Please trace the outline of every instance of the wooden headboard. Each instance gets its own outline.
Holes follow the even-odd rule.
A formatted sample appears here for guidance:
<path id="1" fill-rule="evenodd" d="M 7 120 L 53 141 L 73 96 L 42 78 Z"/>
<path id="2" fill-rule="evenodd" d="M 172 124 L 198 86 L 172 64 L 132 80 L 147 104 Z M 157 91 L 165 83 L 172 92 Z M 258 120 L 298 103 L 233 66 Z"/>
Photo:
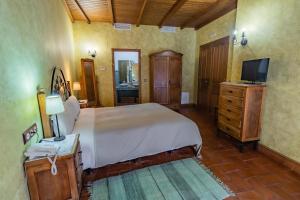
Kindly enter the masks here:
<path id="1" fill-rule="evenodd" d="M 61 68 L 57 67 L 54 67 L 52 71 L 50 93 L 52 95 L 60 95 L 63 101 L 65 101 L 71 96 L 70 83 L 70 82 L 65 80 L 65 77 Z M 46 94 L 43 90 L 39 90 L 37 95 L 40 113 L 41 118 L 44 137 L 45 138 L 53 137 L 53 132 L 49 117 L 46 113 Z"/>
<path id="2" fill-rule="evenodd" d="M 50 121 L 49 117 L 46 113 L 46 95 L 44 91 L 39 91 L 37 95 L 39 107 L 41 120 L 42 122 L 42 126 L 44 138 L 54 137 L 53 136 L 53 132 L 50 126 Z"/>

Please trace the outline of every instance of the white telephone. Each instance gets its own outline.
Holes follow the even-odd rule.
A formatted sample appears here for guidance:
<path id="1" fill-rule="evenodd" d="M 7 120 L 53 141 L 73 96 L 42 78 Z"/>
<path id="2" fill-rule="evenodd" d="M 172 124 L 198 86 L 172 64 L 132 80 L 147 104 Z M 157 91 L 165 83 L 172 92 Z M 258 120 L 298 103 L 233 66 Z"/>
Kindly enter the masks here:
<path id="1" fill-rule="evenodd" d="M 25 156 L 29 157 L 29 159 L 37 158 L 37 157 L 54 156 L 58 151 L 59 147 L 56 146 L 52 144 L 40 143 L 36 143 L 29 147 L 25 153 Z"/>
<path id="2" fill-rule="evenodd" d="M 53 144 L 41 143 L 36 143 L 29 147 L 27 150 L 24 154 L 30 159 L 42 157 L 47 157 L 48 160 L 51 164 L 51 173 L 54 175 L 58 174 L 57 173 L 57 168 L 55 163 L 57 158 L 58 152 L 60 148 L 60 147 L 57 146 Z M 52 161 L 50 157 L 50 156 L 54 156 L 54 158 Z"/>

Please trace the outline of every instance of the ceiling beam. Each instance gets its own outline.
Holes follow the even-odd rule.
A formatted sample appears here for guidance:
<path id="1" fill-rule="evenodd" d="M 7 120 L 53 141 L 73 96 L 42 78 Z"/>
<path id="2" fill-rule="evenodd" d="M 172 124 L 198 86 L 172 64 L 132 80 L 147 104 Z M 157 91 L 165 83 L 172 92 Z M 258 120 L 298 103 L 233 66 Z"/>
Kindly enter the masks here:
<path id="1" fill-rule="evenodd" d="M 190 24 L 197 24 L 194 26 L 196 30 L 197 30 L 202 27 L 214 20 L 220 17 L 229 12 L 237 7 L 237 0 L 217 0 L 219 1 L 215 3 L 208 7 L 205 11 L 201 12 L 197 15 L 196 15 L 184 22 L 181 26 L 181 28 L 185 28 L 186 27 Z"/>
<path id="2" fill-rule="evenodd" d="M 172 7 L 166 14 L 160 22 L 159 25 L 159 27 L 162 27 L 166 21 L 172 17 L 185 3 L 188 0 L 177 0 L 175 4 Z"/>
<path id="3" fill-rule="evenodd" d="M 137 19 L 136 26 L 139 27 L 144 13 L 144 10 L 146 6 L 148 0 L 144 0 L 141 8 Z"/>
<path id="4" fill-rule="evenodd" d="M 116 22 L 115 17 L 114 11 L 113 8 L 113 4 L 112 0 L 107 0 L 109 12 L 110 12 L 111 19 L 111 23 L 114 24 Z"/>
<path id="5" fill-rule="evenodd" d="M 83 15 L 84 15 L 86 19 L 88 24 L 92 23 L 91 22 L 91 21 L 81 6 L 78 1 L 79 0 L 74 0 L 77 5 L 81 11 Z"/>
<path id="6" fill-rule="evenodd" d="M 66 0 L 62 0 L 64 5 L 64 7 L 72 23 L 74 23 L 74 19 L 70 10 L 66 2 Z"/>

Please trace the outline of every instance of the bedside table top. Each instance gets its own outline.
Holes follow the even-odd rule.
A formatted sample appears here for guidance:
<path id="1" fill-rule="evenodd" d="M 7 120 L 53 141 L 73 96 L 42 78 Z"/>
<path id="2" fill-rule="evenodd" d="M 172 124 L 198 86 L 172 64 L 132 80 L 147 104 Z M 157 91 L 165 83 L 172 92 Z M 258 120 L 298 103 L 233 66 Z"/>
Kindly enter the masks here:
<path id="1" fill-rule="evenodd" d="M 71 135 L 66 135 L 66 136 L 65 140 L 59 141 L 54 141 L 54 137 L 52 138 L 48 138 L 44 139 L 39 143 L 44 144 L 48 144 L 56 146 L 54 147 L 59 147 L 58 154 L 60 157 L 74 154 L 76 150 L 78 142 L 79 142 L 79 134 L 69 134 Z M 30 161 L 43 159 L 46 157 L 40 157 L 36 158 L 30 159 L 27 158 L 25 162 L 29 162 Z"/>

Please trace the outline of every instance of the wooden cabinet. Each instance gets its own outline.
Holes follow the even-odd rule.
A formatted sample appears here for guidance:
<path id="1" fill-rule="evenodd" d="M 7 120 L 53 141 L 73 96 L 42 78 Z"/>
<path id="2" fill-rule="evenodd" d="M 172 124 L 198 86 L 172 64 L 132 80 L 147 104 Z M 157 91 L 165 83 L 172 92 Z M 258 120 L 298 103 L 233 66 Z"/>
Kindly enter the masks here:
<path id="1" fill-rule="evenodd" d="M 96 75 L 95 77 L 94 60 L 92 59 L 81 59 L 81 63 L 82 79 L 82 88 L 81 99 L 87 99 L 88 101 L 87 106 L 90 107 L 97 107 L 99 104 L 99 100 L 98 93 Z"/>
<path id="2" fill-rule="evenodd" d="M 252 141 L 255 141 L 255 146 L 260 137 L 261 127 L 261 115 L 263 104 L 264 93 L 265 89 L 265 85 L 245 84 L 241 84 L 226 82 L 220 84 L 219 108 L 218 113 L 218 127 L 221 131 L 226 133 L 240 141 L 240 150 L 242 151 L 244 143 Z"/>
<path id="3" fill-rule="evenodd" d="M 159 52 L 150 55 L 150 91 L 151 101 L 154 102 L 159 103 L 168 107 L 172 109 L 179 109 L 181 101 L 181 90 L 182 68 L 182 58 L 183 54 L 179 53 L 169 50 L 165 51 Z"/>
<path id="4" fill-rule="evenodd" d="M 51 175 L 51 165 L 47 158 L 43 158 L 30 160 L 26 160 L 24 164 L 25 169 L 27 177 L 28 187 L 30 195 L 31 200 L 67 200 L 65 199 L 79 200 L 82 183 L 81 184 L 82 178 L 82 165 L 81 152 L 79 140 L 79 135 L 74 135 L 71 144 L 70 150 L 65 152 L 57 157 L 56 165 L 58 171 L 56 175 Z M 64 143 L 62 149 L 66 148 L 65 142 L 70 139 L 71 136 L 68 137 L 60 143 Z"/>
<path id="5" fill-rule="evenodd" d="M 200 46 L 199 62 L 198 79 L 198 97 L 197 106 L 199 109 L 207 111 L 212 114 L 216 114 L 216 110 L 218 106 L 219 90 L 220 83 L 226 81 L 227 69 L 228 56 L 229 44 L 229 36 L 224 38 L 220 39 L 204 45 Z"/>

